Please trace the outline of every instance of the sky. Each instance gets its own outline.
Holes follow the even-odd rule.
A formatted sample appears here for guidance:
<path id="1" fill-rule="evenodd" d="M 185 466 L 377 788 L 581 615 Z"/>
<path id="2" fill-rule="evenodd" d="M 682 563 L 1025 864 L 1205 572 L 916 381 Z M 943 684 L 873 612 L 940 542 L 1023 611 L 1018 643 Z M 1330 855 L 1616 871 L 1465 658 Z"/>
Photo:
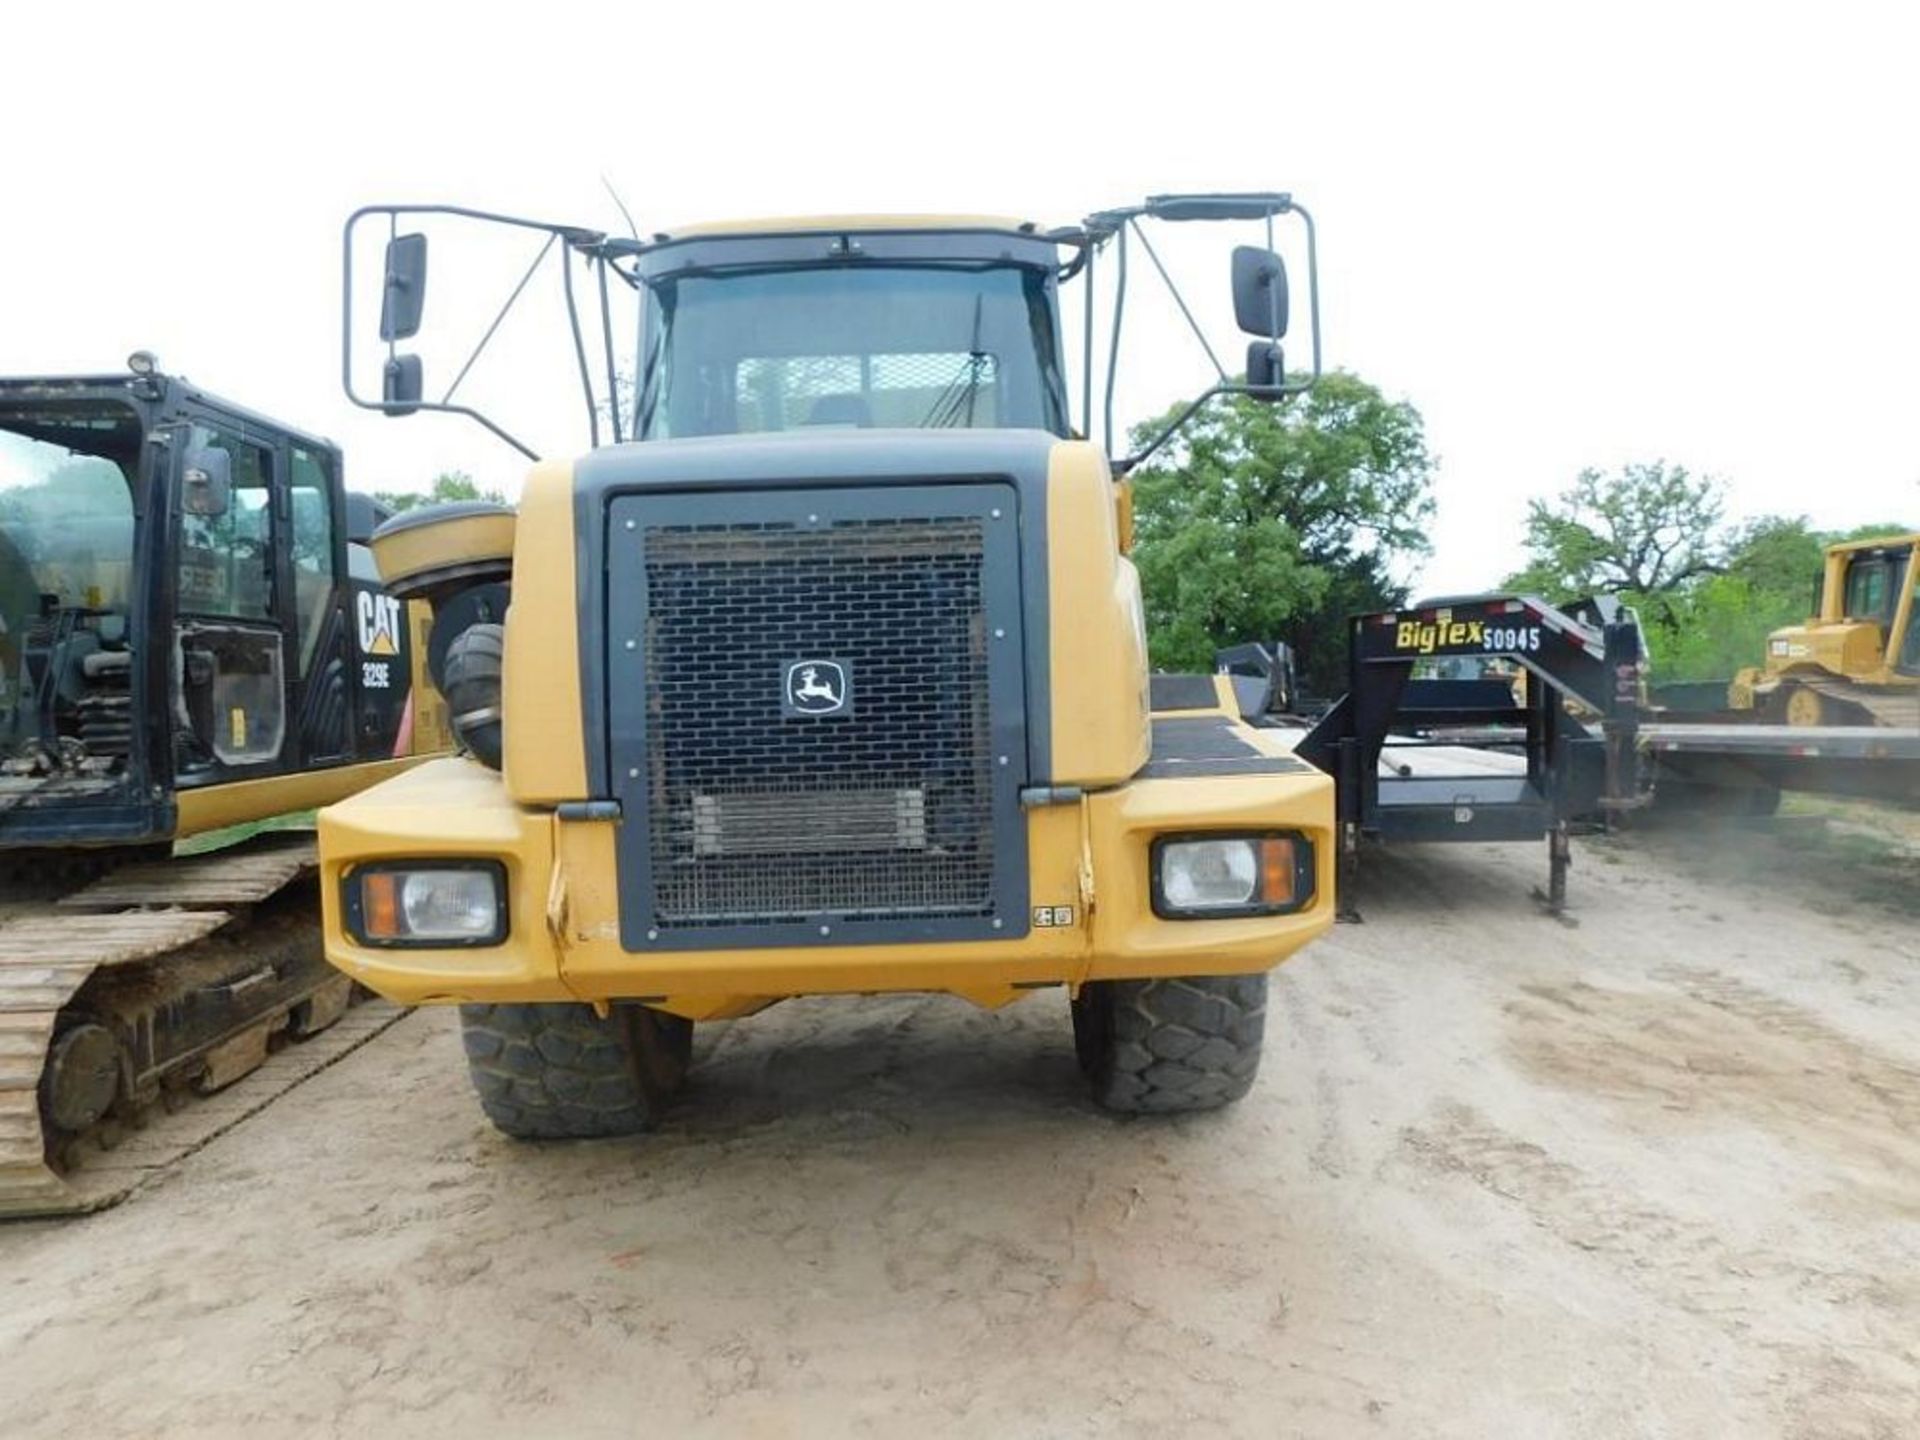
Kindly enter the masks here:
<path id="1" fill-rule="evenodd" d="M 171 5 L 30 7 L 8 16 L 0 65 L 6 205 L 0 208 L 0 375 L 113 371 L 138 347 L 213 391 L 339 441 L 355 488 L 419 488 L 453 468 L 514 494 L 526 462 L 469 422 L 431 415 L 396 421 L 354 409 L 340 391 L 340 225 L 356 205 L 437 200 L 624 231 L 611 186 L 646 233 L 692 220 L 820 212 L 920 211 L 1017 214 L 1056 224 L 1165 190 L 1288 189 L 1319 219 L 1325 357 L 1419 408 L 1438 461 L 1433 551 L 1411 580 L 1431 592 L 1485 587 L 1519 565 L 1527 500 L 1558 493 L 1580 469 L 1662 458 L 1724 482 L 1730 517 L 1804 513 L 1825 529 L 1920 517 L 1920 184 L 1919 10 L 1897 4 L 1231 5 L 888 4 L 652 7 L 648 5 Z M 462 391 L 548 454 L 586 446 L 570 351 L 548 305 L 511 320 Z M 525 260 L 479 247 L 468 262 L 436 239 L 423 348 L 431 389 L 442 387 Z M 1136 421 L 1203 387 L 1211 372 L 1170 304 L 1130 299 L 1117 418 Z M 1227 293 L 1227 251 L 1253 235 L 1189 225 L 1163 248 L 1213 340 L 1237 352 Z"/>

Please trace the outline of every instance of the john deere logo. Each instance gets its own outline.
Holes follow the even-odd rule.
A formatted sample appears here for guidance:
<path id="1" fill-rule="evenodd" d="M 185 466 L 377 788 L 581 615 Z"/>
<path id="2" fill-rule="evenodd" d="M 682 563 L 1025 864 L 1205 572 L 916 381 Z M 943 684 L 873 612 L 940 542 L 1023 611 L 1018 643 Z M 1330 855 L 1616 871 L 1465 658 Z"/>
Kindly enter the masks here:
<path id="1" fill-rule="evenodd" d="M 792 662 L 786 667 L 782 704 L 783 715 L 804 717 L 822 717 L 850 713 L 852 697 L 849 669 L 840 661 L 811 659 Z"/>

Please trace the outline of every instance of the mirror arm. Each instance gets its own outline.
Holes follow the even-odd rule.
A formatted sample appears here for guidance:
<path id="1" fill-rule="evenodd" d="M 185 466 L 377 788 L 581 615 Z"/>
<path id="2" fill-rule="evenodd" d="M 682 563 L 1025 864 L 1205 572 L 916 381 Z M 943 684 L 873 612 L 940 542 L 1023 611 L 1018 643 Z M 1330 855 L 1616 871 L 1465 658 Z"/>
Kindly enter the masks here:
<path id="1" fill-rule="evenodd" d="M 1117 369 L 1117 357 L 1120 343 L 1127 283 L 1127 230 L 1123 227 L 1117 231 L 1117 256 L 1116 292 L 1107 365 L 1103 428 L 1103 448 L 1110 461 L 1113 453 L 1113 407 Z"/>
<path id="2" fill-rule="evenodd" d="M 1179 288 L 1158 256 L 1147 235 L 1135 219 L 1128 224 L 1138 237 L 1149 256 L 1168 292 L 1172 297 L 1214 369 L 1220 382 L 1228 383 L 1227 373 L 1219 361 L 1203 330 L 1193 315 Z"/>
<path id="3" fill-rule="evenodd" d="M 609 389 L 608 405 L 614 444 L 623 443 L 622 425 L 613 342 L 612 325 L 607 277 L 608 261 L 602 256 L 596 258 L 596 271 L 599 294 L 604 358 Z"/>
<path id="4" fill-rule="evenodd" d="M 1194 400 L 1145 447 L 1139 451 L 1112 462 L 1112 470 L 1115 477 L 1125 475 L 1156 453 L 1208 403 L 1216 398 L 1232 396 L 1247 396 L 1269 402 L 1306 392 L 1320 376 L 1317 355 L 1313 375 L 1299 382 L 1271 387 L 1256 387 L 1241 383 L 1221 383 L 1210 387 Z"/>
<path id="5" fill-rule="evenodd" d="M 1320 314 L 1320 301 L 1317 270 L 1317 234 L 1314 219 L 1307 207 L 1293 201 L 1289 209 L 1301 218 L 1305 228 L 1307 251 L 1309 315 L 1311 335 L 1311 364 L 1310 379 L 1303 385 L 1290 389 L 1282 386 L 1282 393 L 1297 393 L 1319 379 L 1322 374 L 1322 344 Z"/>
<path id="6" fill-rule="evenodd" d="M 1088 245 L 1085 251 L 1085 279 L 1083 309 L 1082 437 L 1091 439 L 1092 373 L 1094 329 L 1094 307 L 1096 295 L 1094 262 L 1096 246 Z"/>
<path id="7" fill-rule="evenodd" d="M 589 421 L 590 447 L 599 449 L 599 416 L 592 392 L 590 373 L 575 296 L 568 255 L 563 251 L 560 262 L 563 278 L 563 288 L 572 338 Z"/>
<path id="8" fill-rule="evenodd" d="M 1215 384 L 1192 401 L 1142 449 L 1112 463 L 1112 472 L 1117 477 L 1126 475 L 1153 455 L 1178 433 L 1199 410 L 1213 399 L 1223 394 L 1246 393 L 1247 387 Z"/>
<path id="9" fill-rule="evenodd" d="M 538 463 L 541 458 L 538 453 L 483 413 L 468 406 L 426 401 L 389 402 L 365 400 L 349 391 L 349 398 L 355 405 L 391 416 L 406 416 L 420 412 L 437 413 L 461 416 L 471 419 L 532 462 Z"/>
<path id="10" fill-rule="evenodd" d="M 463 364 L 442 398 L 442 405 L 451 402 L 453 395 L 489 343 L 554 244 L 554 237 L 549 236 Z"/>

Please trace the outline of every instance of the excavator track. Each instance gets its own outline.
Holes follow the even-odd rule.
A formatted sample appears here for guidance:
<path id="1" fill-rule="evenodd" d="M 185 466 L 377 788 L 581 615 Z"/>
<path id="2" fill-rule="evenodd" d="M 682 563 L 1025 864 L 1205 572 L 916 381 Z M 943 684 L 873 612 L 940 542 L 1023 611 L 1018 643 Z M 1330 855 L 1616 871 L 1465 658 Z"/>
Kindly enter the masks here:
<path id="1" fill-rule="evenodd" d="M 282 832 L 204 855 L 143 861 L 108 873 L 68 894 L 0 909 L 0 1216 L 78 1214 L 112 1205 L 193 1150 L 382 1030 L 401 1012 L 381 1003 L 349 1009 L 352 983 L 325 964 L 315 923 L 313 838 Z M 257 1071 L 254 1081 L 228 1091 L 228 1084 Z M 212 1098 L 179 1104 L 194 1089 Z M 314 1037 L 282 1048 L 279 1040 Z"/>

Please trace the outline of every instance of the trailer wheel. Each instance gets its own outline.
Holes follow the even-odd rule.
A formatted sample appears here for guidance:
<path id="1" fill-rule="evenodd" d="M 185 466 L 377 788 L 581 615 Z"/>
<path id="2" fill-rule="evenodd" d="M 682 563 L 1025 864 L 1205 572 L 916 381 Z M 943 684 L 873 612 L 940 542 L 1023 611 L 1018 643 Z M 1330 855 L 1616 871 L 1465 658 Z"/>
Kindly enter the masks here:
<path id="1" fill-rule="evenodd" d="M 461 1021 L 470 1077 L 484 1113 L 497 1129 L 516 1139 L 590 1138 L 630 1134 L 651 1128 L 684 1081 L 691 1050 L 692 1021 L 635 1005 L 619 1004 L 605 1020 L 585 1004 L 538 1004 L 462 1005 Z"/>
<path id="2" fill-rule="evenodd" d="M 1214 1109 L 1244 1097 L 1255 1078 L 1261 1057 L 1268 978 L 1264 974 L 1088 982 L 1072 1004 L 1076 1050 L 1097 1104 L 1123 1113 L 1174 1113 Z"/>

